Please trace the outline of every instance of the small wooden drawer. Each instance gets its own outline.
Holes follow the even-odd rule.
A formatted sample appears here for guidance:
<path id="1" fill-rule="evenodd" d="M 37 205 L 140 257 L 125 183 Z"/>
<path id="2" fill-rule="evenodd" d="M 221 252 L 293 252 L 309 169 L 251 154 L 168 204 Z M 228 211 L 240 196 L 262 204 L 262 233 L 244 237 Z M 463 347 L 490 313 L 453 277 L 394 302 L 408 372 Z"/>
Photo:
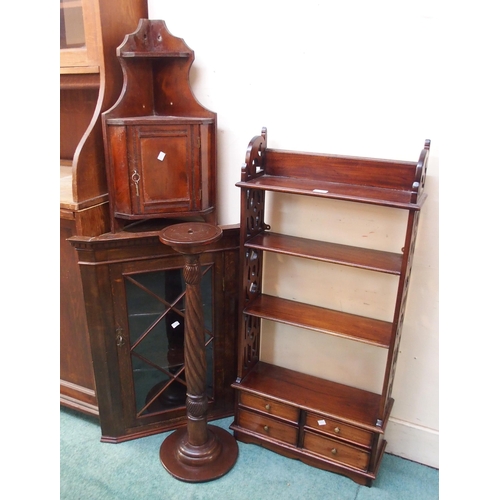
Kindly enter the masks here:
<path id="1" fill-rule="evenodd" d="M 354 446 L 310 432 L 305 431 L 304 436 L 304 449 L 322 456 L 333 461 L 339 462 L 362 470 L 367 470 L 369 463 L 370 453 Z"/>
<path id="2" fill-rule="evenodd" d="M 240 408 L 239 413 L 239 425 L 244 428 L 285 443 L 297 446 L 298 428 L 293 426 L 276 420 L 270 417 L 244 410 Z"/>
<path id="3" fill-rule="evenodd" d="M 312 428 L 335 437 L 351 441 L 367 447 L 371 446 L 372 438 L 372 433 L 366 430 L 354 427 L 333 419 L 323 417 L 324 416 L 308 412 L 306 416 L 306 427 Z"/>
<path id="4" fill-rule="evenodd" d="M 298 423 L 300 410 L 298 408 L 267 398 L 258 396 L 248 393 L 242 391 L 240 401 L 242 405 L 279 417 L 294 423 Z"/>

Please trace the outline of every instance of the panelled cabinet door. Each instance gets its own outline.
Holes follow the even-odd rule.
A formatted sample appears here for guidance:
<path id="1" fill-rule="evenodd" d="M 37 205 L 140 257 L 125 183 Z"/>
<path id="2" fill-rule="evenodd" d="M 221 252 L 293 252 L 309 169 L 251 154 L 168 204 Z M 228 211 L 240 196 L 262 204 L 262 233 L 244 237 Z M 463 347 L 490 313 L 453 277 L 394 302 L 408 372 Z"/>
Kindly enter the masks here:
<path id="1" fill-rule="evenodd" d="M 199 125 L 180 125 L 144 125 L 129 127 L 128 133 L 129 155 L 129 170 L 131 194 L 135 214 L 145 214 L 182 211 L 199 209 L 200 198 L 199 194 L 200 164 L 200 157 L 199 153 L 200 137 Z"/>
<path id="2" fill-rule="evenodd" d="M 178 118 L 153 116 L 145 117 L 111 119 L 107 120 L 111 180 L 113 188 L 110 193 L 115 216 L 130 219 L 167 216 L 190 215 L 200 213 L 208 207 L 211 196 L 208 180 L 211 175 L 209 157 L 212 152 L 212 132 L 215 123 L 212 119 Z"/>

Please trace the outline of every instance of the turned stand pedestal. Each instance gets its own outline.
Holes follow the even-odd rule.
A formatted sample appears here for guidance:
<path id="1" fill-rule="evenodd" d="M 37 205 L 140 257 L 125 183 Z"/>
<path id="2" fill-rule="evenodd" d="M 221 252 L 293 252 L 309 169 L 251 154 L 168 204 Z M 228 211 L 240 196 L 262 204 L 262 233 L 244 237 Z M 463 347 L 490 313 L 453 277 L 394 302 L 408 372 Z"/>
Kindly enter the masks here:
<path id="1" fill-rule="evenodd" d="M 160 449 L 160 460 L 168 472 L 178 479 L 189 482 L 203 482 L 219 478 L 228 472 L 235 464 L 238 453 L 238 446 L 233 436 L 222 428 L 207 424 L 206 365 L 203 314 L 200 285 L 201 278 L 200 255 L 209 245 L 219 240 L 222 235 L 221 229 L 217 226 L 206 223 L 193 223 L 176 224 L 163 230 L 159 236 L 161 242 L 172 247 L 176 251 L 183 254 L 185 262 L 183 274 L 186 285 L 186 300 L 184 349 L 187 392 L 186 402 L 187 412 L 187 427 L 177 430 L 166 438 Z"/>

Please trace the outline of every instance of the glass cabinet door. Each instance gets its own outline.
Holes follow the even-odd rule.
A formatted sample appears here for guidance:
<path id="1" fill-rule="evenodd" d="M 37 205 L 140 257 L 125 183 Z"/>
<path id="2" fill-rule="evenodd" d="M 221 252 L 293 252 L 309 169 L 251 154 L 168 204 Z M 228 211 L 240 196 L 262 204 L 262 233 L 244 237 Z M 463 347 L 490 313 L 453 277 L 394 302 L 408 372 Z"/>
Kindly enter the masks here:
<path id="1" fill-rule="evenodd" d="M 95 0 L 60 0 L 60 62 L 61 72 L 98 72 L 97 37 L 97 21 Z"/>
<path id="2" fill-rule="evenodd" d="M 185 407 L 186 393 L 184 354 L 185 294 L 185 286 L 182 274 L 183 268 L 175 268 L 165 270 L 136 273 L 123 275 L 126 299 L 129 344 L 127 348 L 132 374 L 132 381 L 135 403 L 135 413 L 137 418 Z M 212 265 L 206 265 L 201 267 L 203 275 L 201 285 L 204 319 L 207 368 L 207 394 L 209 401 L 213 397 L 214 335 L 212 298 L 213 280 Z"/>
<path id="3" fill-rule="evenodd" d="M 81 48 L 85 47 L 85 34 L 82 4 L 81 0 L 60 0 L 60 50 L 68 49 Z"/>

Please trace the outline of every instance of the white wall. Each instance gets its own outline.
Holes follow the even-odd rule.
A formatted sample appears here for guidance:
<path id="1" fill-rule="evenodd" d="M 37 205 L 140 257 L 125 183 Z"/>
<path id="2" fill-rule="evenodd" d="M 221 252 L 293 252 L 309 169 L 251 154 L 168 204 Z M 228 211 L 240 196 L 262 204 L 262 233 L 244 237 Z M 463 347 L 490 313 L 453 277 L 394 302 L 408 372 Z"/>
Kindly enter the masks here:
<path id="1" fill-rule="evenodd" d="M 438 95 L 435 91 L 437 26 L 438 22 L 431 2 L 419 2 L 401 9 L 399 2 L 336 2 L 324 0 L 309 2 L 181 1 L 149 0 L 149 19 L 163 19 L 172 34 L 182 38 L 196 54 L 191 73 L 192 89 L 199 101 L 218 115 L 218 207 L 220 224 L 239 223 L 239 191 L 236 187 L 248 142 L 265 125 L 268 129 L 268 147 L 416 161 L 426 138 L 432 141 L 426 189 L 428 196 L 421 219 L 393 395 L 395 404 L 387 432 L 389 452 L 438 468 L 438 431 L 439 427 L 438 386 L 438 231 L 440 131 L 437 118 Z M 313 345 L 308 355 L 315 373 L 327 377 L 355 377 L 358 385 L 368 387 L 377 381 L 377 366 L 371 359 L 380 360 L 380 354 L 366 346 L 355 349 L 361 364 L 353 364 L 341 355 L 336 361 L 341 373 L 332 373 L 331 360 L 325 355 L 324 338 L 315 334 L 297 335 L 292 329 L 286 332 L 287 339 L 294 335 L 297 343 L 283 342 L 283 328 L 271 329 L 267 326 L 269 333 L 263 346 L 262 356 L 281 364 L 311 371 L 310 362 L 300 364 L 295 354 Z M 357 296 L 347 296 L 345 290 L 360 277 L 357 271 L 343 269 L 322 288 L 311 287 L 309 299 L 317 292 L 320 297 L 331 294 L 333 282 L 346 298 L 342 307 L 358 307 L 355 303 L 369 303 L 368 309 L 376 315 L 386 316 L 390 308 L 382 299 L 395 287 L 389 280 L 370 283 L 371 291 Z M 353 237 L 361 239 L 368 234 L 373 245 L 395 245 L 397 239 L 385 237 L 399 215 L 375 208 L 370 212 L 357 211 L 353 220 L 341 202 L 335 208 L 341 228 L 351 224 Z M 289 216 L 295 211 L 293 229 L 314 231 L 323 226 L 319 219 L 316 224 L 301 219 L 302 209 L 279 197 L 267 219 L 278 218 L 280 210 Z M 298 284 L 277 279 L 269 285 L 294 291 Z M 317 268 L 307 272 L 324 272 L 318 263 Z"/>

